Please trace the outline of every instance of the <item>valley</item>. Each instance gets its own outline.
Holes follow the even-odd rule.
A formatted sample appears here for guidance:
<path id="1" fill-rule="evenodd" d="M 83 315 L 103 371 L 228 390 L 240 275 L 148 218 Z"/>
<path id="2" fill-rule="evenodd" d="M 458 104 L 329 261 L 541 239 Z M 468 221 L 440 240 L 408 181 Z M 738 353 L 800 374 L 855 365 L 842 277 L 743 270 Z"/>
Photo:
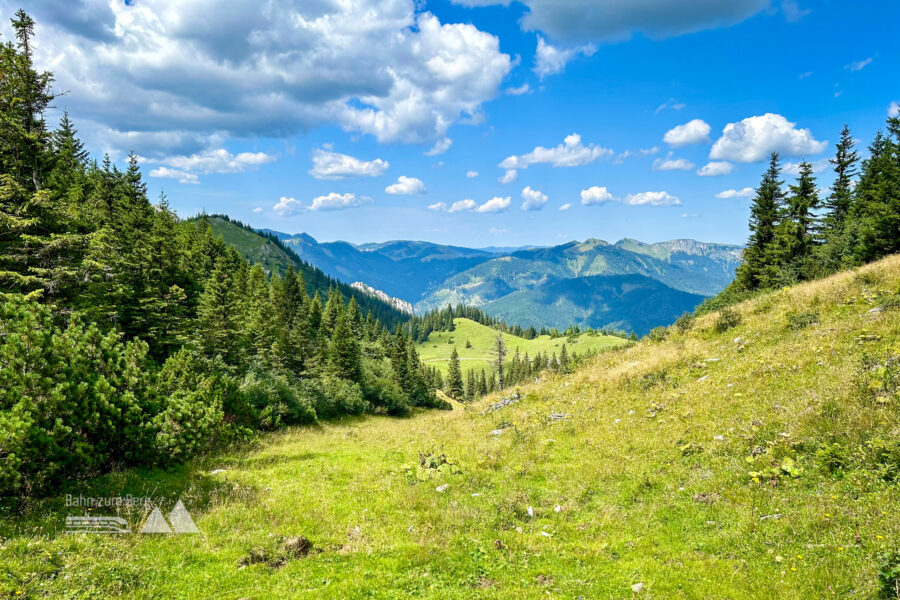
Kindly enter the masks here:
<path id="1" fill-rule="evenodd" d="M 350 283 L 358 281 L 397 299 L 411 303 L 417 313 L 458 304 L 480 307 L 488 313 L 513 325 L 565 328 L 572 324 L 594 328 L 609 327 L 643 335 L 654 327 L 670 323 L 731 283 L 740 260 L 740 246 L 680 240 L 651 244 L 625 239 L 613 244 L 594 239 L 555 246 L 514 249 L 474 249 L 423 242 L 405 241 L 355 245 L 345 242 L 320 243 L 307 234 L 291 235 L 268 230 L 260 232 L 275 237 L 300 258 L 338 280 Z M 208 218 L 215 232 L 222 235 L 250 260 L 258 258 L 269 260 L 258 234 L 215 215 Z"/>

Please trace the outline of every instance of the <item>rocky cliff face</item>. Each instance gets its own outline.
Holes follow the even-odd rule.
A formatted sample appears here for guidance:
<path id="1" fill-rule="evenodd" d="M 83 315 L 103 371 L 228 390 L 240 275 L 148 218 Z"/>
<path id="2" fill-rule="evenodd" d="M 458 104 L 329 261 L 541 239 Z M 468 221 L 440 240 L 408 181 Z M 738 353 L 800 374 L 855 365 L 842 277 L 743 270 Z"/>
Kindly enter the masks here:
<path id="1" fill-rule="evenodd" d="M 361 282 L 352 282 L 351 287 L 363 293 L 378 299 L 398 310 L 406 314 L 413 315 L 413 307 L 411 303 L 398 298 L 392 297 L 380 290 L 376 289 Z"/>

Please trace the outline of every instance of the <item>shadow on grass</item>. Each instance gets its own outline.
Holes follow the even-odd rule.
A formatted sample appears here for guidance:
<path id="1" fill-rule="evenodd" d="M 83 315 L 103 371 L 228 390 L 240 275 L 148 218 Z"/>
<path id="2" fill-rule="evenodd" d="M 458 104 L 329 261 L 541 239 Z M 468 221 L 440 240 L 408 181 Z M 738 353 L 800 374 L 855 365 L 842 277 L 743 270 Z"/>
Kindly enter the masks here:
<path id="1" fill-rule="evenodd" d="M 201 515 L 218 506 L 231 503 L 250 504 L 256 501 L 261 491 L 261 487 L 239 483 L 228 477 L 228 470 L 235 468 L 257 468 L 299 461 L 313 460 L 323 455 L 315 452 L 269 454 L 264 451 L 278 445 L 280 438 L 305 433 L 311 434 L 322 433 L 329 427 L 347 427 L 349 432 L 373 419 L 409 419 L 432 411 L 416 408 L 401 417 L 379 414 L 345 415 L 323 420 L 320 425 L 294 426 L 272 432 L 262 433 L 257 443 L 242 443 L 219 449 L 180 465 L 163 468 L 134 467 L 120 470 L 96 477 L 66 482 L 54 493 L 31 497 L 0 497 L 0 538 L 35 535 L 53 538 L 66 534 L 65 523 L 66 516 L 115 516 L 124 518 L 132 529 L 139 528 L 152 509 L 157 506 L 167 515 L 180 498 L 193 516 Z M 212 473 L 219 468 L 225 468 L 225 473 Z"/>

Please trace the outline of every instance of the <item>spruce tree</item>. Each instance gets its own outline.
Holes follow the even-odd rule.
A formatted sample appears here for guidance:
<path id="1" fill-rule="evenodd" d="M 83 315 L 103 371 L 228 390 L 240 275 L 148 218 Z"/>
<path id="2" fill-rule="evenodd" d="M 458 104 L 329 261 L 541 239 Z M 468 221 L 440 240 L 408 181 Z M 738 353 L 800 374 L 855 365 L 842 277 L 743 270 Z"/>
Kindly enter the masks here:
<path id="1" fill-rule="evenodd" d="M 347 317 L 344 312 L 340 312 L 337 317 L 336 323 L 329 348 L 328 356 L 329 370 L 336 377 L 352 381 L 359 381 L 361 373 L 361 358 L 358 343 L 352 333 Z"/>
<path id="2" fill-rule="evenodd" d="M 476 391 L 474 369 L 469 369 L 467 373 L 466 381 L 465 386 L 465 400 L 468 402 L 472 402 L 475 398 Z"/>
<path id="3" fill-rule="evenodd" d="M 463 398 L 464 391 L 464 387 L 459 358 L 455 345 L 450 356 L 447 378 L 447 392 L 450 397 L 459 400 Z"/>
<path id="4" fill-rule="evenodd" d="M 825 213 L 822 226 L 822 235 L 825 240 L 836 240 L 843 232 L 847 218 L 850 213 L 853 200 L 853 181 L 857 174 L 858 153 L 854 149 L 855 145 L 849 127 L 845 124 L 842 130 L 840 140 L 836 145 L 836 153 L 834 158 L 830 159 L 835 175 L 835 179 L 831 187 L 831 192 L 824 203 Z"/>
<path id="5" fill-rule="evenodd" d="M 497 372 L 498 390 L 503 390 L 505 386 L 504 373 L 504 362 L 507 351 L 506 345 L 501 332 L 498 332 L 494 342 L 492 354 L 493 354 L 493 358 L 494 366 Z"/>
<path id="6" fill-rule="evenodd" d="M 230 262 L 224 255 L 216 263 L 212 273 L 206 282 L 205 289 L 199 300 L 198 313 L 198 336 L 204 352 L 210 356 L 221 355 L 228 364 L 237 364 L 238 358 L 241 311 Z"/>
<path id="7" fill-rule="evenodd" d="M 809 263 L 814 239 L 814 211 L 818 208 L 819 202 L 813 168 L 809 162 L 803 161 L 799 167 L 799 174 L 796 184 L 790 186 L 788 195 L 784 204 L 776 231 L 776 242 L 777 248 L 774 263 L 779 268 L 778 283 L 783 285 L 807 278 L 812 268 Z"/>
<path id="8" fill-rule="evenodd" d="M 738 269 L 736 279 L 744 289 L 753 289 L 768 286 L 775 276 L 773 245 L 780 211 L 784 202 L 783 183 L 780 179 L 781 170 L 778 153 L 772 153 L 768 167 L 756 192 L 751 208 L 749 240 L 743 254 L 744 262 Z"/>

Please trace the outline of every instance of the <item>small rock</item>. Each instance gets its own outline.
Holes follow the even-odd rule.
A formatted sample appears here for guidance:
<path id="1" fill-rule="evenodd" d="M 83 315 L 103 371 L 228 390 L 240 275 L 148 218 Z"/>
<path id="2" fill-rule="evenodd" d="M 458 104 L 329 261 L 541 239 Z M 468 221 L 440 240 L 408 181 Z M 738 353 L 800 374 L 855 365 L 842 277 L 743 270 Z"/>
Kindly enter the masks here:
<path id="1" fill-rule="evenodd" d="M 697 379 L 697 382 L 701 382 L 705 381 L 709 378 L 708 374 Z"/>
<path id="2" fill-rule="evenodd" d="M 568 418 L 569 416 L 568 414 L 564 413 L 549 413 L 551 414 L 547 417 L 551 420 L 556 421 Z"/>
<path id="3" fill-rule="evenodd" d="M 514 528 L 519 534 L 523 533 L 523 530 L 521 526 L 518 526 Z"/>
<path id="4" fill-rule="evenodd" d="M 723 435 L 717 435 L 712 438 L 716 441 L 724 441 L 724 439 L 725 439 Z"/>
<path id="5" fill-rule="evenodd" d="M 629 410 L 628 413 L 628 415 L 634 415 L 635 413 L 635 411 L 633 410 Z"/>
<path id="6" fill-rule="evenodd" d="M 552 537 L 552 534 L 549 533 L 545 531 L 540 531 L 541 535 L 547 537 Z"/>
<path id="7" fill-rule="evenodd" d="M 871 309 L 868 311 L 868 314 L 873 315 L 881 313 L 884 310 L 880 307 L 876 307 Z"/>
<path id="8" fill-rule="evenodd" d="M 741 343 L 742 339 L 743 338 L 737 337 L 735 339 L 734 337 L 733 343 L 737 344 Z"/>
<path id="9" fill-rule="evenodd" d="M 492 431 L 491 431 L 489 435 L 496 436 L 500 435 L 505 431 L 502 429 L 497 429 Z"/>
<path id="10" fill-rule="evenodd" d="M 562 511 L 562 506 L 561 506 L 557 504 L 554 508 L 554 512 L 558 513 Z"/>
<path id="11" fill-rule="evenodd" d="M 534 516 L 534 512 L 533 507 L 529 506 L 528 506 L 526 510 L 527 513 L 529 517 L 533 517 Z"/>
<path id="12" fill-rule="evenodd" d="M 225 469 L 216 469 L 211 471 L 210 470 L 210 475 L 214 475 L 220 473 L 225 472 Z"/>
<path id="13" fill-rule="evenodd" d="M 435 489 L 437 492 L 442 493 L 448 489 L 449 488 L 449 484 L 444 484 L 437 486 Z"/>
<path id="14" fill-rule="evenodd" d="M 615 419 L 614 419 L 613 423 L 616 424 L 620 423 L 621 421 L 621 419 L 619 418 Z"/>
<path id="15" fill-rule="evenodd" d="M 477 492 L 471 494 L 471 497 L 477 497 L 481 495 L 481 493 Z"/>
<path id="16" fill-rule="evenodd" d="M 632 591 L 634 594 L 638 594 L 644 591 L 644 584 L 642 583 L 636 583 L 631 586 Z"/>

